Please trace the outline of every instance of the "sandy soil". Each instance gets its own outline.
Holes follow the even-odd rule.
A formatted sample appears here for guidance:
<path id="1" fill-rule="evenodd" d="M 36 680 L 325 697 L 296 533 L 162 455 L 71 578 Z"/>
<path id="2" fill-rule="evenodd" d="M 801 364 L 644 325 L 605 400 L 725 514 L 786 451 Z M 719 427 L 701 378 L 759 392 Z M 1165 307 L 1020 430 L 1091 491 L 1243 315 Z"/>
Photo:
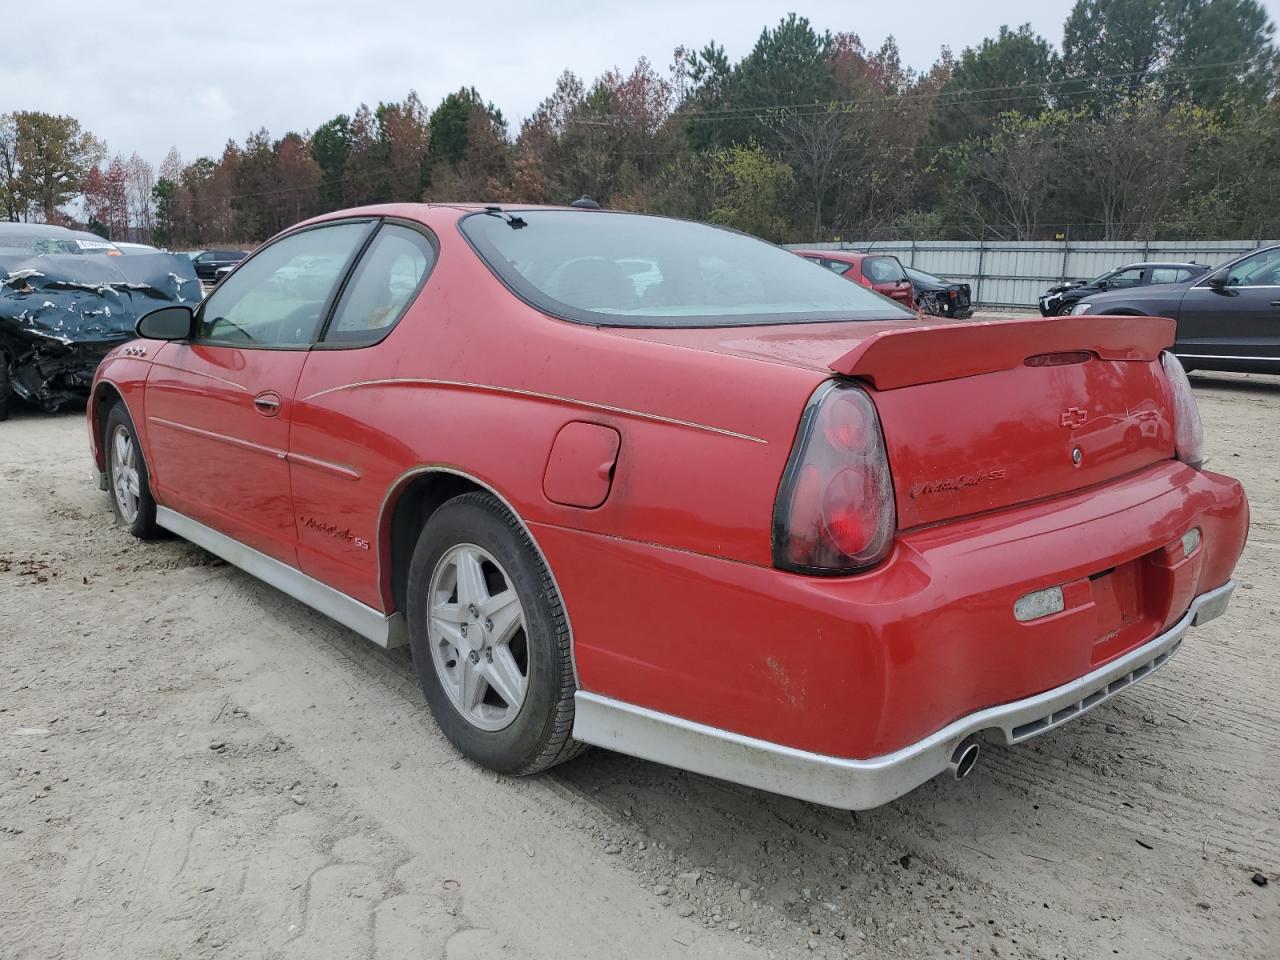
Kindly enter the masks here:
<path id="1" fill-rule="evenodd" d="M 91 484 L 81 417 L 19 414 L 0 433 L 0 958 L 451 958 L 726 958 L 801 957 L 1272 958 L 1280 953 L 1280 485 L 1280 379 L 1196 376 L 1214 465 L 1246 481 L 1255 522 L 1229 613 L 1196 633 L 1166 669 L 1077 722 L 1015 750 L 987 750 L 977 772 L 962 784 L 939 779 L 887 807 L 857 816 L 772 796 L 596 750 L 537 780 L 503 780 L 460 760 L 436 730 L 416 688 L 407 654 L 385 654 L 344 629 L 179 540 L 138 544 L 112 525 L 107 498 Z"/>

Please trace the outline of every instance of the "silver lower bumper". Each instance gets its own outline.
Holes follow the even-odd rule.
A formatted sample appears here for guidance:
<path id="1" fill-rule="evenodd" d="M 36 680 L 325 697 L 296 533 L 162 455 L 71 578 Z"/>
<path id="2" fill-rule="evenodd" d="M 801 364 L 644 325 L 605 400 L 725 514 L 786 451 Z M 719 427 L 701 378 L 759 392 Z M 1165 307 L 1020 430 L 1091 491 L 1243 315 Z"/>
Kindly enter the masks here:
<path id="1" fill-rule="evenodd" d="M 1189 630 L 1219 616 L 1226 608 L 1235 586 L 1233 581 L 1195 598 L 1186 614 L 1166 632 L 1089 674 L 1037 695 L 975 712 L 896 752 L 865 760 L 845 759 L 800 750 L 726 731 L 583 691 L 576 693 L 573 736 L 578 740 L 646 759 L 791 797 L 845 809 L 869 809 L 895 799 L 944 771 L 958 743 L 977 733 L 1006 744 L 1017 743 L 1075 719 L 1164 664 L 1177 650 Z"/>

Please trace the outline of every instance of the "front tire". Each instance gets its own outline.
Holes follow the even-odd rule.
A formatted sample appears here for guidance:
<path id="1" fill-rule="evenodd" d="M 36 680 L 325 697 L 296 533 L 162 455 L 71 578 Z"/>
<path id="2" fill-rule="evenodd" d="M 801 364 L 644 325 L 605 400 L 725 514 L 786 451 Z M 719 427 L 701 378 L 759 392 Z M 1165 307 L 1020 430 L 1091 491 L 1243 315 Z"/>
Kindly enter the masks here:
<path id="1" fill-rule="evenodd" d="M 469 493 L 450 500 L 432 515 L 419 536 L 409 570 L 407 612 L 413 661 L 424 696 L 442 732 L 468 759 L 504 774 L 525 775 L 539 772 L 575 756 L 584 746 L 572 739 L 574 682 L 566 614 L 548 569 L 519 522 L 501 502 L 487 493 Z"/>
<path id="2" fill-rule="evenodd" d="M 111 494 L 113 512 L 118 523 L 127 528 L 132 535 L 140 539 L 154 539 L 161 532 L 155 521 L 156 505 L 149 487 L 149 475 L 133 423 L 123 403 L 116 403 L 107 415 L 103 438 L 108 480 L 108 489 Z"/>

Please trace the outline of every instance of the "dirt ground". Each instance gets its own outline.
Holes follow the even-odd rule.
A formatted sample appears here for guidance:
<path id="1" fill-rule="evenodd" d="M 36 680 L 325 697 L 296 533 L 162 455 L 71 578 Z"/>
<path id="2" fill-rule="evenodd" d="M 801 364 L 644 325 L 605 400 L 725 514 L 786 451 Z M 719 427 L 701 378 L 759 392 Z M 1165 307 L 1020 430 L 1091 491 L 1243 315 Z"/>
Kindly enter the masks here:
<path id="1" fill-rule="evenodd" d="M 1280 954 L 1280 377 L 1196 376 L 1214 467 L 1243 478 L 1252 501 L 1253 527 L 1229 613 L 1193 635 L 1165 669 L 1078 721 L 1014 750 L 990 749 L 968 781 L 936 780 L 893 804 L 856 817 L 596 750 L 539 779 L 504 780 L 460 760 L 431 722 L 405 653 L 388 653 L 180 540 L 139 544 L 112 525 L 107 497 L 91 483 L 82 416 L 23 413 L 0 425 L 0 952 L 2 960 L 190 958 L 546 958 L 983 957 L 1270 958 Z"/>

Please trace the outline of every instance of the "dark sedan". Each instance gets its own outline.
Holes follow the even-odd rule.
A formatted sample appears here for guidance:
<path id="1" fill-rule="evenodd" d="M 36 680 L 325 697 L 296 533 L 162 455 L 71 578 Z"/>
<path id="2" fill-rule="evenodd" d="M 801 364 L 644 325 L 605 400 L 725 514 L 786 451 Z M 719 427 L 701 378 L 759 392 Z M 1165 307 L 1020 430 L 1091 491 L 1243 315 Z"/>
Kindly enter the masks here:
<path id="1" fill-rule="evenodd" d="M 1117 268 L 1091 280 L 1078 283 L 1070 283 L 1052 287 L 1038 300 L 1042 316 L 1063 315 L 1069 314 L 1076 303 L 1099 293 L 1150 285 L 1176 283 L 1191 280 L 1208 271 L 1209 266 L 1190 262 L 1146 262 L 1131 264 Z"/>
<path id="2" fill-rule="evenodd" d="M 910 267 L 904 267 L 906 273 L 911 282 L 916 295 L 916 306 L 930 314 L 958 318 L 967 318 L 973 315 L 973 309 L 969 284 L 946 280 Z"/>
<path id="3" fill-rule="evenodd" d="M 1191 280 L 1110 291 L 1089 296 L 1075 305 L 1071 314 L 1147 315 L 1169 317 L 1178 321 L 1174 351 L 1187 369 L 1207 369 L 1249 372 L 1280 373 L 1280 245 L 1258 250 Z"/>
<path id="4" fill-rule="evenodd" d="M 236 265 L 247 256 L 247 252 L 238 250 L 217 249 L 203 251 L 192 259 L 199 279 L 208 283 L 215 283 L 219 269 Z"/>

